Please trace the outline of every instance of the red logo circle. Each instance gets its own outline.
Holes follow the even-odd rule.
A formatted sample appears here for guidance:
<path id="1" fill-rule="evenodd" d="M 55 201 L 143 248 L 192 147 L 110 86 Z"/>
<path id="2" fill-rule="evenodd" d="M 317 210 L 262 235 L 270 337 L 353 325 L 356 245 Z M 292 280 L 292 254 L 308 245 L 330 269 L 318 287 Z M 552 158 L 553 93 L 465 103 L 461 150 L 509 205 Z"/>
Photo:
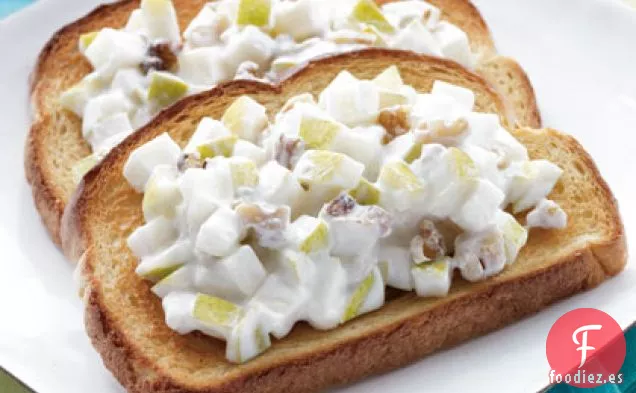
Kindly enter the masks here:
<path id="1" fill-rule="evenodd" d="M 546 355 L 551 368 L 549 376 L 551 383 L 557 383 L 564 382 L 572 386 L 586 388 L 598 386 L 607 383 L 622 383 L 622 376 L 619 372 L 626 356 L 626 344 L 623 332 L 617 322 L 605 312 L 591 308 L 581 308 L 570 311 L 559 318 L 549 331 L 546 344 Z"/>

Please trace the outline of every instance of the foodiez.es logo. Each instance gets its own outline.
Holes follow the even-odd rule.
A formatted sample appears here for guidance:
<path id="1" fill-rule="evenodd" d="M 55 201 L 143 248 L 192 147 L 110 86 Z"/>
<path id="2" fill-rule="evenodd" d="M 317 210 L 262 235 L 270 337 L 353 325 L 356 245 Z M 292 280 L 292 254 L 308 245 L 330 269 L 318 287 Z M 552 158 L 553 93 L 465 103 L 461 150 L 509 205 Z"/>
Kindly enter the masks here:
<path id="1" fill-rule="evenodd" d="M 623 376 L 619 371 L 624 361 L 626 353 L 626 344 L 622 330 L 616 321 L 607 314 L 599 310 L 590 308 L 583 308 L 573 310 L 565 314 L 556 321 L 549 332 L 546 344 L 546 353 L 551 369 L 549 373 L 550 384 L 564 382 L 572 386 L 586 388 L 598 386 L 607 383 L 622 383 Z"/>

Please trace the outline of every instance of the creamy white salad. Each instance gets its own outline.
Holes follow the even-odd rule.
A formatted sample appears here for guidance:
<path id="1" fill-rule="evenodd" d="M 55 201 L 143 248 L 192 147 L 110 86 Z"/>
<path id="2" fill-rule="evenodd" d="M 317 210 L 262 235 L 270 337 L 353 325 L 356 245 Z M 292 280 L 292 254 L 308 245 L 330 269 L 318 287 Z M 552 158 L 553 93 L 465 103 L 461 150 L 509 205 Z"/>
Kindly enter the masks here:
<path id="1" fill-rule="evenodd" d="M 455 60 L 467 67 L 473 67 L 476 56 L 471 52 L 467 35 L 455 25 L 440 19 L 440 10 L 421 0 L 396 1 L 379 6 L 372 0 L 219 0 L 206 4 L 181 35 L 176 14 L 171 0 L 142 0 L 140 8 L 133 12 L 125 28 L 118 30 L 110 28 L 82 35 L 79 41 L 79 48 L 94 70 L 60 97 L 62 105 L 82 118 L 82 133 L 94 152 L 78 164 L 73 170 L 76 182 L 111 149 L 133 131 L 148 122 L 158 111 L 185 96 L 206 90 L 219 83 L 234 79 L 254 79 L 274 81 L 314 57 L 370 47 L 396 48 Z"/>
<path id="2" fill-rule="evenodd" d="M 133 151 L 124 166 L 124 177 L 138 191 L 143 193 L 144 225 L 133 231 L 127 243 L 139 261 L 136 274 L 153 282 L 152 291 L 163 300 L 167 325 L 182 335 L 197 330 L 227 342 L 227 360 L 238 363 L 246 362 L 271 346 L 271 337 L 284 338 L 298 321 L 305 321 L 317 329 L 332 329 L 360 315 L 380 308 L 385 301 L 385 286 L 414 292 L 423 297 L 447 296 L 456 270 L 467 281 L 479 281 L 495 275 L 516 260 L 531 227 L 564 228 L 568 217 L 556 202 L 546 199 L 563 171 L 547 160 L 530 160 L 525 148 L 500 123 L 498 115 L 474 112 L 475 98 L 472 91 L 437 80 L 430 93 L 423 94 L 404 84 L 396 66 L 391 66 L 372 80 L 360 80 L 344 70 L 317 96 L 307 93 L 290 98 L 278 113 L 268 113 L 265 107 L 246 95 L 231 104 L 220 119 L 203 118 L 183 150 L 166 132 Z M 511 212 L 525 218 L 526 224 L 520 223 Z"/>

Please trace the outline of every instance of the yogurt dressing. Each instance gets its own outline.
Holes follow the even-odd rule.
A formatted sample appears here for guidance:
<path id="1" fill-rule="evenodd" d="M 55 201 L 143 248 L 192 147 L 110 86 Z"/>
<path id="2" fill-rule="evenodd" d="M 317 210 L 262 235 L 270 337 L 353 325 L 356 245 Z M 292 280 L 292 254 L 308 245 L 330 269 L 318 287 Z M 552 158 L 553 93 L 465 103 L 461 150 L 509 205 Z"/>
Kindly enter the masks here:
<path id="1" fill-rule="evenodd" d="M 404 84 L 395 65 L 371 80 L 359 80 L 344 70 L 316 97 L 307 93 L 290 98 L 278 114 L 268 114 L 264 107 L 246 95 L 233 102 L 219 120 L 204 117 L 183 150 L 165 133 L 132 152 L 123 170 L 127 181 L 143 195 L 143 211 L 146 223 L 133 232 L 127 243 L 140 262 L 135 272 L 154 283 L 152 291 L 163 299 L 167 325 L 182 335 L 197 330 L 227 342 L 227 359 L 237 363 L 246 362 L 271 346 L 270 337 L 284 338 L 298 321 L 306 321 L 316 329 L 330 329 L 383 306 L 385 286 L 416 292 L 421 297 L 439 297 L 448 294 L 455 270 L 467 281 L 479 281 L 497 274 L 514 261 L 528 236 L 530 226 L 561 228 L 566 225 L 566 213 L 554 202 L 546 199 L 563 171 L 548 160 L 529 160 L 525 147 L 502 127 L 497 115 L 473 112 L 475 95 L 469 90 L 440 81 L 435 82 L 431 92 L 423 94 Z M 530 210 L 525 226 L 507 211 L 519 214 Z"/>
<path id="2" fill-rule="evenodd" d="M 456 26 L 440 19 L 440 10 L 422 0 L 405 0 L 378 6 L 370 0 L 220 0 L 206 4 L 181 35 L 175 10 L 170 0 L 143 0 L 139 9 L 133 11 L 125 28 L 118 30 L 110 28 L 82 35 L 79 41 L 79 49 L 95 70 L 61 96 L 61 104 L 82 118 L 82 133 L 94 152 L 74 169 L 76 179 L 80 177 L 115 145 L 133 131 L 146 123 L 160 110 L 184 96 L 206 90 L 221 82 L 236 79 L 253 79 L 275 81 L 300 65 L 317 56 L 371 47 L 397 48 L 452 59 L 470 68 L 475 64 L 475 55 L 471 52 L 467 35 Z"/>

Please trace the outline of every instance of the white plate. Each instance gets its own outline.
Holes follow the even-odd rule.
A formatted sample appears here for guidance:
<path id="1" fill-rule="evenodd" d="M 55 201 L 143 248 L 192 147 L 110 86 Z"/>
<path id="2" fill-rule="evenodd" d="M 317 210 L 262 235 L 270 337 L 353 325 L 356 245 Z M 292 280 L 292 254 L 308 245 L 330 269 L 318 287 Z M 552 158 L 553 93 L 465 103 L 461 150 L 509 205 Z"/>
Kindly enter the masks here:
<path id="1" fill-rule="evenodd" d="M 0 272 L 0 364 L 41 393 L 122 392 L 121 388 L 104 368 L 83 331 L 81 304 L 72 281 L 72 268 L 51 243 L 39 222 L 23 172 L 23 145 L 29 124 L 27 78 L 42 45 L 57 28 L 92 9 L 99 0 L 40 0 L 36 5 L 0 23 L 0 167 L 4 176 L 0 196 L 0 251 L 3 257 Z M 580 0 L 575 4 L 550 0 L 523 1 L 486 0 L 477 2 L 492 30 L 500 51 L 519 60 L 528 72 L 535 87 L 546 125 L 574 134 L 592 154 L 620 202 L 628 233 L 636 230 L 634 174 L 636 170 L 636 67 L 636 12 L 621 3 L 607 0 Z M 636 269 L 632 263 L 622 275 L 592 291 L 572 298 L 502 330 L 427 358 L 406 368 L 368 380 L 343 390 L 348 393 L 447 391 L 536 391 L 547 384 L 548 365 L 545 356 L 545 338 L 552 323 L 566 311 L 579 307 L 596 307 L 611 313 L 623 327 L 636 320 Z"/>

